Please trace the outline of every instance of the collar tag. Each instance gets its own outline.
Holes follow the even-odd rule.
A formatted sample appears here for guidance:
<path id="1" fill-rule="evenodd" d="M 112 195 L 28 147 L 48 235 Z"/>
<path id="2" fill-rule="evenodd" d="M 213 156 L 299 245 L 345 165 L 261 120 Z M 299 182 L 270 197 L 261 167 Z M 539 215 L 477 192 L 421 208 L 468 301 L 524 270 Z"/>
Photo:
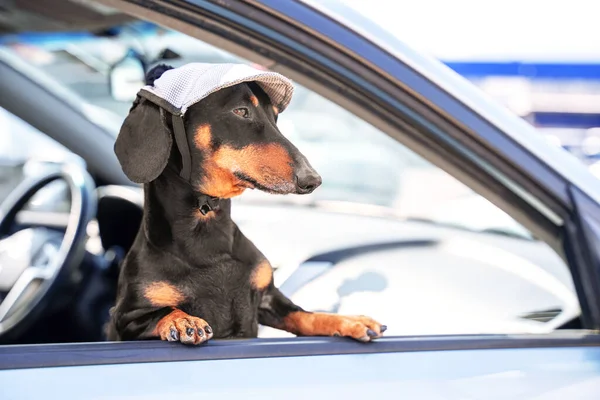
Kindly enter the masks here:
<path id="1" fill-rule="evenodd" d="M 198 207 L 201 214 L 204 215 L 208 214 L 208 212 L 212 211 L 216 208 L 218 207 L 218 203 L 219 199 L 215 197 L 209 197 L 208 199 L 204 199 L 204 201 L 203 202 L 201 198 L 198 199 Z"/>
<path id="2" fill-rule="evenodd" d="M 212 209 L 208 203 L 204 203 L 206 204 L 202 204 L 199 208 L 200 213 L 203 215 L 205 215 L 212 210 Z"/>

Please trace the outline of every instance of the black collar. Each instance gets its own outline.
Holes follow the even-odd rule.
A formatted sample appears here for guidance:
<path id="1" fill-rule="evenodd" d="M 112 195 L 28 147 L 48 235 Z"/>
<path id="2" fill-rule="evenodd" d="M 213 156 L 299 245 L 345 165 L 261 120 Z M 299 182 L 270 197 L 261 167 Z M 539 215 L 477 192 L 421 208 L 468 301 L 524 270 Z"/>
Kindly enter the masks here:
<path id="1" fill-rule="evenodd" d="M 179 175 L 175 169 L 168 164 L 166 168 L 170 169 L 174 173 L 173 175 L 177 179 L 191 188 L 196 198 L 196 207 L 202 215 L 206 215 L 211 211 L 218 211 L 220 207 L 219 206 L 220 198 L 211 196 L 195 191 L 190 182 L 184 179 Z"/>

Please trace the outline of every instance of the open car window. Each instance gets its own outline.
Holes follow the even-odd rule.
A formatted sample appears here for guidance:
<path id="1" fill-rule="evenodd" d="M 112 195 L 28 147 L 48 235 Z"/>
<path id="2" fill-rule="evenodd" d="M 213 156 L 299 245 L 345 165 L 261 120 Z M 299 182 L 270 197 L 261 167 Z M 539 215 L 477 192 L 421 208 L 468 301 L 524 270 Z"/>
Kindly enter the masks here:
<path id="1" fill-rule="evenodd" d="M 274 196 L 258 192 L 246 193 L 234 202 L 234 217 L 244 232 L 265 254 L 277 270 L 275 279 L 292 300 L 307 309 L 350 314 L 368 314 L 388 324 L 390 334 L 533 333 L 547 332 L 576 317 L 579 309 L 568 268 L 553 251 L 505 213 L 446 173 L 353 114 L 301 85 L 296 85 L 295 95 L 289 108 L 279 117 L 278 124 L 282 132 L 304 153 L 323 178 L 323 185 L 309 196 Z M 148 24 L 134 25 L 124 28 L 119 36 L 105 37 L 85 35 L 63 41 L 40 33 L 34 41 L 16 38 L 2 42 L 3 49 L 28 64 L 63 90 L 83 99 L 95 110 L 117 121 L 125 119 L 132 100 L 117 99 L 110 90 L 109 79 L 112 65 L 134 50 L 152 59 L 168 50 L 178 55 L 162 62 L 177 66 L 192 62 L 248 62 L 194 38 Z M 270 329 L 261 329 L 260 337 L 287 335 Z"/>

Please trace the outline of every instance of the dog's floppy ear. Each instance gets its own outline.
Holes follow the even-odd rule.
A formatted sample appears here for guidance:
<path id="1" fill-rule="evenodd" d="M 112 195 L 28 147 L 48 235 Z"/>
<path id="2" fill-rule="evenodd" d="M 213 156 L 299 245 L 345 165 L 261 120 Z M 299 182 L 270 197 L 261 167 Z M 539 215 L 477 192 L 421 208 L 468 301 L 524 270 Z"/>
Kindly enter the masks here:
<path id="1" fill-rule="evenodd" d="M 138 97 L 134 102 L 122 126 L 114 147 L 115 152 L 124 172 L 131 181 L 138 183 L 147 183 L 157 178 L 165 168 L 169 158 L 172 144 L 172 134 L 165 117 L 161 114 L 158 106 L 142 98 Z M 155 80 L 159 78 L 164 72 L 174 67 L 163 64 L 159 64 L 146 73 L 145 81 L 146 85 L 153 85 Z"/>
<path id="2" fill-rule="evenodd" d="M 124 172 L 131 181 L 138 183 L 147 183 L 155 179 L 162 173 L 168 162 L 172 144 L 172 135 L 166 120 L 161 114 L 158 106 L 143 98 L 137 99 L 125 120 L 122 126 L 115 144 L 114 150 Z"/>

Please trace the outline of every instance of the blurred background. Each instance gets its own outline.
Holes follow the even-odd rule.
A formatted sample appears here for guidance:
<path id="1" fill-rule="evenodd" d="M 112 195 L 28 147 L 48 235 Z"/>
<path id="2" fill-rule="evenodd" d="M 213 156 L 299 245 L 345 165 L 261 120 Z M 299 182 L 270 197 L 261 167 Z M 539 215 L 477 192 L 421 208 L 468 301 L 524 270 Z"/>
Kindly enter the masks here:
<path id="1" fill-rule="evenodd" d="M 393 34 L 416 49 L 440 60 L 512 111 L 538 128 L 538 132 L 553 143 L 566 149 L 597 173 L 600 150 L 600 38 L 598 31 L 599 2 L 592 0 L 557 1 L 553 0 L 491 0 L 487 1 L 465 0 L 443 1 L 437 0 L 403 1 L 379 3 L 380 7 L 373 7 L 361 0 L 343 1 L 365 15 L 374 18 Z"/>

